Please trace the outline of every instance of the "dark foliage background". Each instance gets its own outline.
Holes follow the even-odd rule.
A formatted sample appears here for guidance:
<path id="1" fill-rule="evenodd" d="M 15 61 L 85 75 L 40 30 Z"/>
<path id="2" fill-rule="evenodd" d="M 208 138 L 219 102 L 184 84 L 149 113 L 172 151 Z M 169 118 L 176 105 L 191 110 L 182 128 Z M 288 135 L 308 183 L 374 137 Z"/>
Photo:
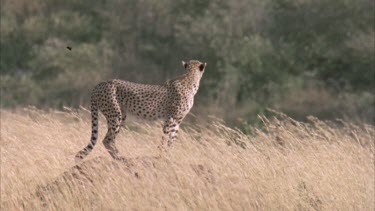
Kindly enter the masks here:
<path id="1" fill-rule="evenodd" d="M 147 0 L 1 0 L 1 107 L 12 107 L 34 105 L 40 107 L 54 107 L 87 105 L 91 89 L 100 81 L 115 78 L 145 83 L 161 83 L 184 72 L 180 60 L 197 59 L 208 63 L 193 113 L 217 114 L 233 124 L 243 121 L 253 121 L 268 108 L 280 110 L 298 119 L 303 119 L 308 115 L 314 115 L 324 119 L 345 118 L 374 121 L 375 40 L 375 13 L 373 0 L 231 0 L 184 0 L 180 1 L 166 0 L 151 1 Z M 65 46 L 73 47 L 70 52 Z"/>

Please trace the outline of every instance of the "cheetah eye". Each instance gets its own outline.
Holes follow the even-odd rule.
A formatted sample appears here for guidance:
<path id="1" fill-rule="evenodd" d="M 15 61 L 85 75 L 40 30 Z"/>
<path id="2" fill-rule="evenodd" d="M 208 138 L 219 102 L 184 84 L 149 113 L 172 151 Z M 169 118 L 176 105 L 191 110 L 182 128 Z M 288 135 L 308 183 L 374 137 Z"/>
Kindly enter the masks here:
<path id="1" fill-rule="evenodd" d="M 205 64 L 200 64 L 199 66 L 199 70 L 202 71 L 204 70 L 205 66 Z"/>

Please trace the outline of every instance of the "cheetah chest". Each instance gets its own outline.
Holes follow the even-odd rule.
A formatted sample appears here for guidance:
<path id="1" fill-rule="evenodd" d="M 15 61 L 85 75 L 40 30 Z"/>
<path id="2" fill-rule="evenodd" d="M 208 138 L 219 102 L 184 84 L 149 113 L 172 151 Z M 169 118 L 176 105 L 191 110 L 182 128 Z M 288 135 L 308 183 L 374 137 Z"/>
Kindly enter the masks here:
<path id="1" fill-rule="evenodd" d="M 178 101 L 175 105 L 177 108 L 177 113 L 183 116 L 187 115 L 193 106 L 194 102 L 194 96 L 192 95 L 184 95 L 186 96 L 182 96 L 180 101 Z"/>

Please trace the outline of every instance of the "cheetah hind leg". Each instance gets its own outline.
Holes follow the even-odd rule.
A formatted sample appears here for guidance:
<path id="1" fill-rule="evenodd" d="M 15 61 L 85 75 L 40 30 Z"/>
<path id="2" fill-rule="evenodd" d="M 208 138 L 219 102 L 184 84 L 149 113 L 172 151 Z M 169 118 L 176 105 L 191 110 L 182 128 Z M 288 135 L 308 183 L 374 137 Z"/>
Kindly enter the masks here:
<path id="1" fill-rule="evenodd" d="M 119 156 L 119 151 L 116 146 L 116 140 L 115 142 L 116 137 L 120 130 L 121 124 L 122 126 L 122 121 L 108 121 L 108 131 L 103 141 L 103 144 L 113 159 L 124 162 L 124 163 L 129 164 L 129 160 L 127 158 Z M 123 116 L 122 120 L 124 121 L 126 117 Z M 110 122 L 115 122 L 115 124 L 110 124 Z M 116 120 L 120 120 L 120 118 L 119 118 Z"/>
<path id="2" fill-rule="evenodd" d="M 115 127 L 109 127 L 108 131 L 103 141 L 103 144 L 111 156 L 113 158 L 117 160 L 119 159 L 118 152 L 119 154 L 119 152 L 115 144 L 115 139 L 117 134 L 118 134 L 120 127 L 119 125 Z"/>

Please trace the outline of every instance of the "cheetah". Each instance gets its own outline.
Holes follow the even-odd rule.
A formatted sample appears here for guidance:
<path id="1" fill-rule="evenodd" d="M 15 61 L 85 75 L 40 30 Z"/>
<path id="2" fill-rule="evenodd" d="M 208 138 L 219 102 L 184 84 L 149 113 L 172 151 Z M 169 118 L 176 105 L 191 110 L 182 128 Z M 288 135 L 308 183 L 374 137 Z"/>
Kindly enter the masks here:
<path id="1" fill-rule="evenodd" d="M 98 138 L 98 112 L 101 111 L 107 120 L 108 130 L 104 139 L 103 144 L 113 159 L 118 160 L 122 159 L 118 154 L 118 150 L 115 145 L 115 139 L 128 114 L 134 115 L 149 120 L 155 120 L 160 119 L 164 120 L 162 144 L 167 140 L 167 146 L 170 146 L 176 139 L 180 124 L 184 118 L 189 112 L 193 106 L 195 96 L 198 90 L 202 76 L 207 64 L 196 60 L 191 60 L 187 62 L 181 61 L 186 73 L 174 79 L 170 80 L 161 85 L 156 85 L 140 84 L 116 79 L 100 83 L 92 90 L 91 99 L 92 133 L 90 143 L 75 156 L 76 163 L 87 156 L 93 150 Z"/>

